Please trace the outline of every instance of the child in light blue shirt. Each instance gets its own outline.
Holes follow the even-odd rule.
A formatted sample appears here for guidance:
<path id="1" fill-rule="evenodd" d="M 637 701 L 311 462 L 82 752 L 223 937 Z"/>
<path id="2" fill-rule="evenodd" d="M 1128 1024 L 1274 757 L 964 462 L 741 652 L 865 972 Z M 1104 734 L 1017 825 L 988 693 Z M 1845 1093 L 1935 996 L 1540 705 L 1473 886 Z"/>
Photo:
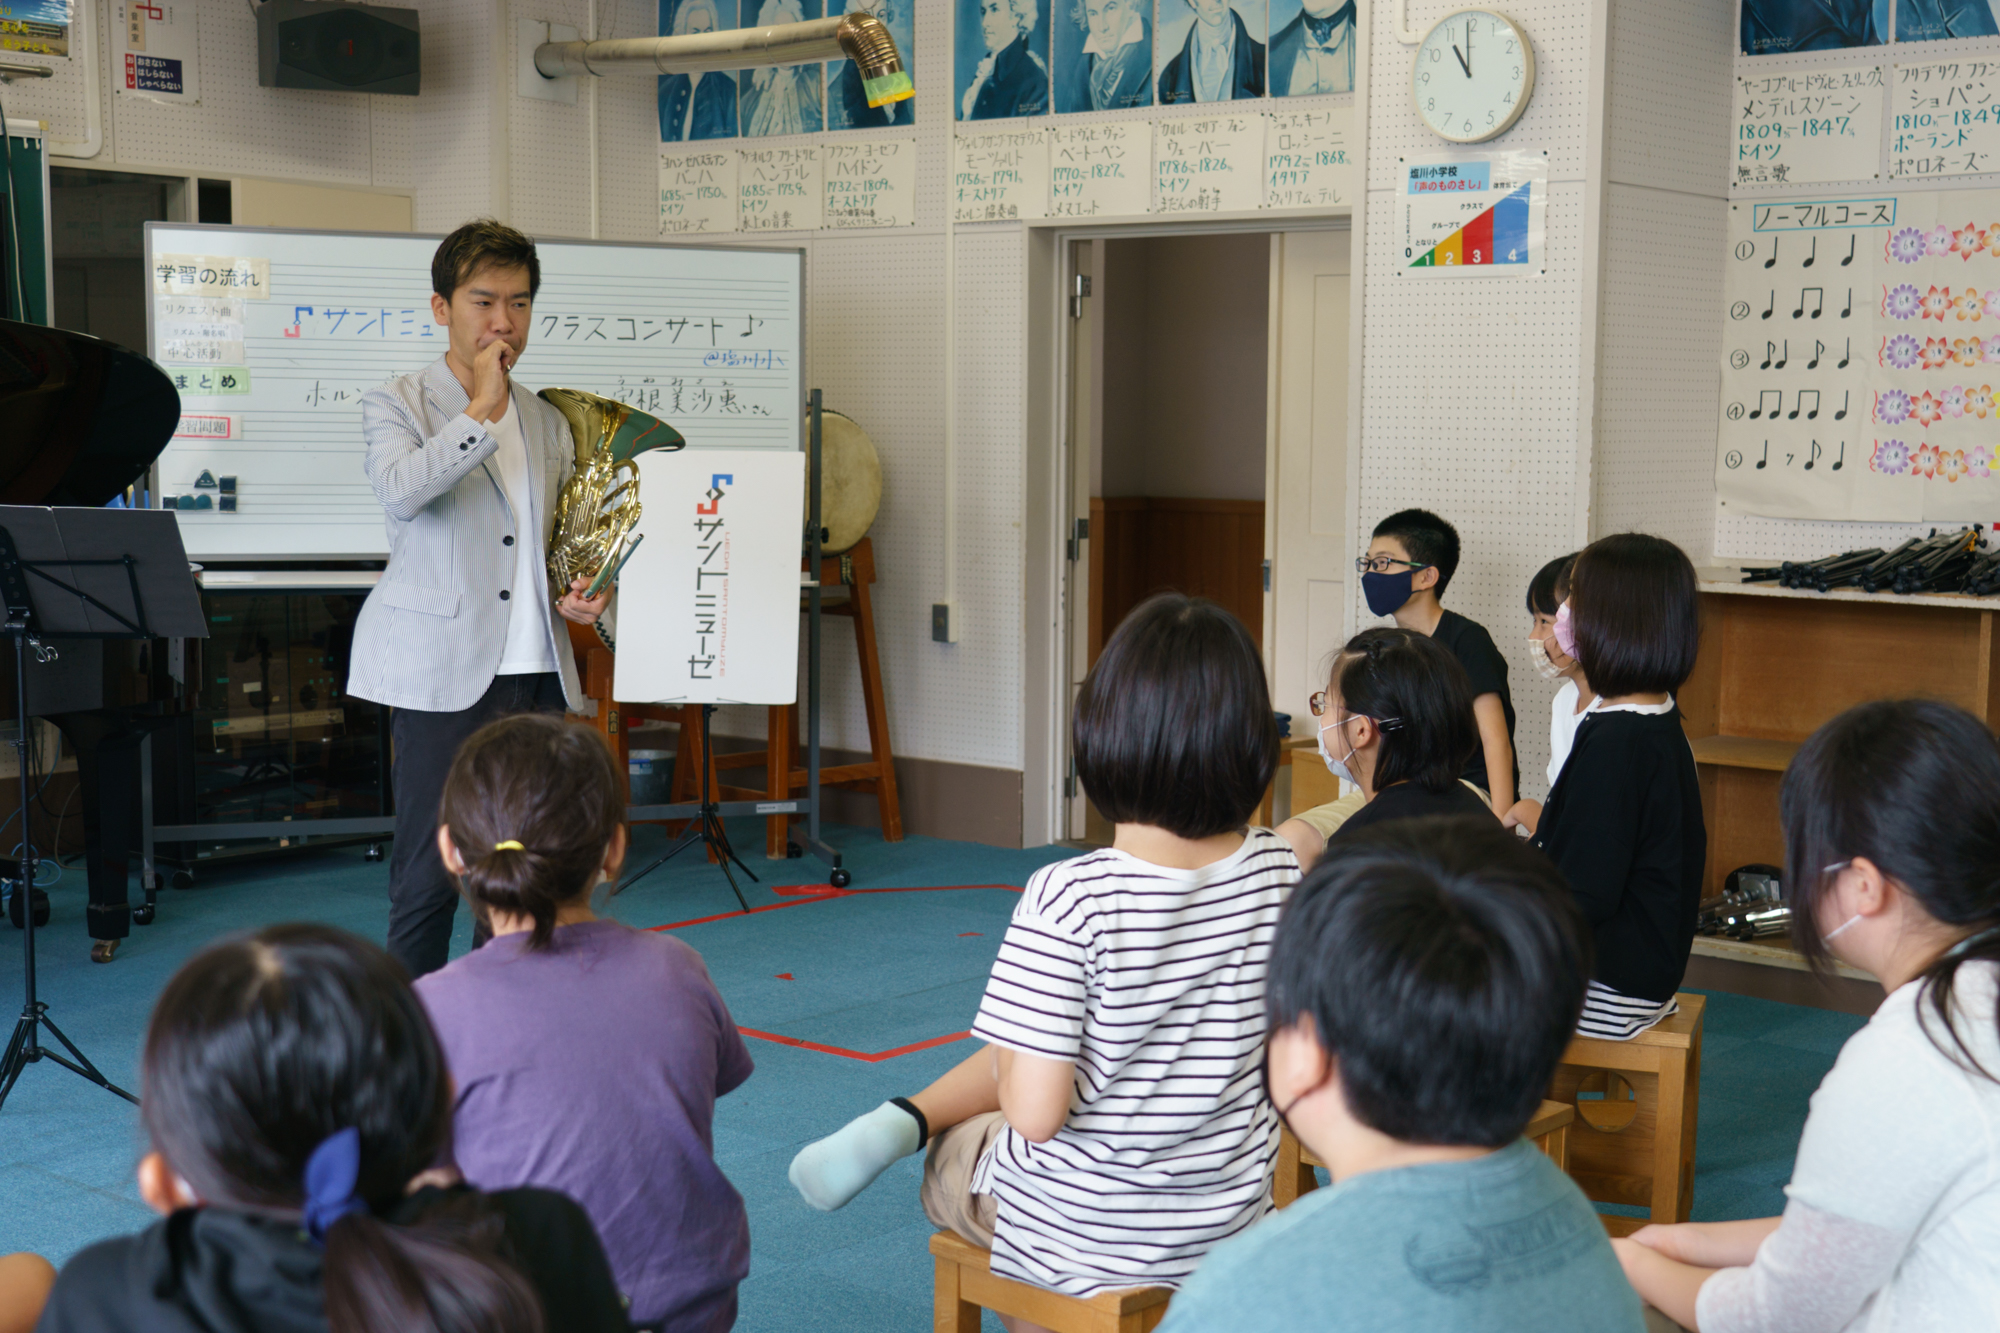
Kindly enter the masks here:
<path id="1" fill-rule="evenodd" d="M 1573 1032 L 1592 965 L 1590 933 L 1554 865 L 1490 820 L 1437 818 L 1384 823 L 1334 845 L 1294 892 L 1280 920 L 1268 980 L 1267 1082 L 1272 1101 L 1300 1141 L 1327 1163 L 1335 1182 L 1214 1249 L 1175 1298 L 1159 1333 L 1261 1333 L 1273 1329 L 1406 1333 L 1642 1333 L 1641 1308 L 1587 1199 L 1557 1166 L 1521 1137 Z"/>

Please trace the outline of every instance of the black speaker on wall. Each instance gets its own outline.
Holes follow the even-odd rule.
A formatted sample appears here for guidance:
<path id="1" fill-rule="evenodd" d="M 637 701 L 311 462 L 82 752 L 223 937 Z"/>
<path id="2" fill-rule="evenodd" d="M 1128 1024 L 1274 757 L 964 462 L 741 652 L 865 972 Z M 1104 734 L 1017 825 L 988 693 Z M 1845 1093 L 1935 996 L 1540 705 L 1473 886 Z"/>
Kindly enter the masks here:
<path id="1" fill-rule="evenodd" d="M 417 95 L 420 83 L 420 46 L 418 10 L 312 0 L 265 0 L 257 9 L 260 86 Z"/>

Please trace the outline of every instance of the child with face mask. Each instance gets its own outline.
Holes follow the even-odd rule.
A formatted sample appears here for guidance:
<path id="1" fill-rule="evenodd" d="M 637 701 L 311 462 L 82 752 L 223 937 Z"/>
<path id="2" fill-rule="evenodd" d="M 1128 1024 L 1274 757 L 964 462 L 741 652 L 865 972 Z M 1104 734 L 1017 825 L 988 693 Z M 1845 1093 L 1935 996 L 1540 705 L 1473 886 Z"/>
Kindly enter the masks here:
<path id="1" fill-rule="evenodd" d="M 1293 846 L 1302 866 L 1309 868 L 1329 844 L 1357 828 L 1390 820 L 1431 815 L 1492 816 L 1483 792 L 1459 775 L 1479 741 L 1465 672 L 1452 655 L 1429 635 L 1386 626 L 1358 633 L 1334 658 L 1326 688 L 1309 699 L 1322 762 L 1357 791 L 1285 821 L 1276 832 Z"/>
<path id="2" fill-rule="evenodd" d="M 1550 758 L 1545 773 L 1552 789 L 1568 757 L 1579 724 L 1595 697 L 1577 659 L 1565 652 L 1554 637 L 1554 627 L 1568 596 L 1568 574 L 1575 557 L 1574 552 L 1549 562 L 1533 577 L 1525 599 L 1532 621 L 1527 643 L 1531 662 L 1542 679 L 1563 681 L 1551 703 Z M 1543 808 L 1542 802 L 1523 798 L 1504 814 L 1502 824 L 1509 828 L 1519 826 L 1534 834 Z"/>
<path id="3" fill-rule="evenodd" d="M 1706 834 L 1697 772 L 1673 696 L 1692 671 L 1699 646 L 1700 614 L 1695 573 L 1684 552 L 1663 538 L 1629 533 L 1605 537 L 1581 551 L 1571 568 L 1569 597 L 1558 610 L 1551 632 L 1564 656 L 1577 658 L 1598 695 L 1579 721 L 1573 745 L 1537 823 L 1534 841 L 1562 870 L 1595 932 L 1597 964 L 1578 1031 L 1593 1038 L 1626 1040 L 1670 1015 L 1690 954 L 1706 865 Z"/>
<path id="4" fill-rule="evenodd" d="M 1635 1289 L 1674 1320 L 1707 1333 L 1898 1333 L 1993 1326 L 2000 1302 L 2000 956 L 2000 746 L 1982 721 L 1947 703 L 1915 699 L 1862 703 L 1819 729 L 1796 754 L 1783 777 L 1781 808 L 1796 946 L 1822 971 L 1835 959 L 1872 973 L 1889 993 L 1866 1027 L 1850 1038 L 1812 1100 L 1781 1218 L 1646 1227 L 1614 1244 Z"/>

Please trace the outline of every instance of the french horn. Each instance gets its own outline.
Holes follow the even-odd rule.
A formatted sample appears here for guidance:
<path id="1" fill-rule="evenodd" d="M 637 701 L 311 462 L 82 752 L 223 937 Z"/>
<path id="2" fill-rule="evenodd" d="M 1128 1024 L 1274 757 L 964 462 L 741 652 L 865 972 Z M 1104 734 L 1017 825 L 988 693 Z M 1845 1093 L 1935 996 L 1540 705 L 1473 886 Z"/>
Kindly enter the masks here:
<path id="1" fill-rule="evenodd" d="M 614 576 L 634 543 L 632 534 L 642 514 L 637 454 L 654 449 L 680 450 L 686 446 L 684 436 L 660 419 L 616 400 L 582 390 L 558 387 L 542 389 L 538 396 L 557 408 L 569 422 L 575 450 L 575 470 L 559 495 L 546 563 L 552 598 L 559 601 L 579 576 L 596 586 Z"/>

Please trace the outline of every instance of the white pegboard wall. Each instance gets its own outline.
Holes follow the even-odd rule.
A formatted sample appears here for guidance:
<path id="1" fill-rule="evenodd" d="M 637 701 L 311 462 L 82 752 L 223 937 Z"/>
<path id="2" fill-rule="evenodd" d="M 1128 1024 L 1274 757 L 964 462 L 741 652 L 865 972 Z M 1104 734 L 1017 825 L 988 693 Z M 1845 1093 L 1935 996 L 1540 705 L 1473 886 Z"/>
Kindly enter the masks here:
<path id="1" fill-rule="evenodd" d="M 1727 203 L 1721 198 L 1611 184 L 1607 191 L 1601 274 L 1593 535 L 1642 530 L 1675 540 L 1700 565 L 1713 546 L 1715 443 L 1722 331 L 1716 316 L 1722 297 L 1721 255 L 1727 242 Z"/>
<path id="2" fill-rule="evenodd" d="M 1735 0 L 1615 0 L 1610 17 L 1606 151 L 1607 181 L 1719 197 L 1728 180 L 1734 87 L 1730 64 L 1737 42 Z"/>

